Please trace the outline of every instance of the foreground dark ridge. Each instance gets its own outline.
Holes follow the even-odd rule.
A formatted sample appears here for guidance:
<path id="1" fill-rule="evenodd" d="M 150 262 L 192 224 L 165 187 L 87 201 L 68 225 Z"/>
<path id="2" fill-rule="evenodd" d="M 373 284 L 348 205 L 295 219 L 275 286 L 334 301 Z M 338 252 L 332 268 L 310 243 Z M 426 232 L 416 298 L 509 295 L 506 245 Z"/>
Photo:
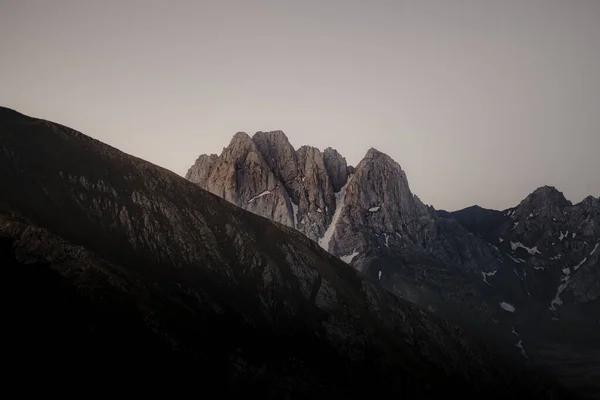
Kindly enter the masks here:
<path id="1" fill-rule="evenodd" d="M 7 336 L 4 361 L 15 368 L 28 367 L 28 378 L 88 375 L 107 369 L 172 377 L 173 372 L 193 373 L 195 385 L 203 390 L 219 389 L 221 395 L 241 394 L 275 398 L 287 396 L 339 398 L 381 394 L 435 396 L 454 394 L 466 396 L 547 398 L 560 393 L 530 371 L 515 370 L 454 327 L 379 288 L 300 233 L 240 209 L 164 169 L 128 155 L 66 127 L 25 116 L 3 107 L 0 111 L 0 263 L 3 323 Z M 65 367 L 52 368 L 58 358 Z"/>

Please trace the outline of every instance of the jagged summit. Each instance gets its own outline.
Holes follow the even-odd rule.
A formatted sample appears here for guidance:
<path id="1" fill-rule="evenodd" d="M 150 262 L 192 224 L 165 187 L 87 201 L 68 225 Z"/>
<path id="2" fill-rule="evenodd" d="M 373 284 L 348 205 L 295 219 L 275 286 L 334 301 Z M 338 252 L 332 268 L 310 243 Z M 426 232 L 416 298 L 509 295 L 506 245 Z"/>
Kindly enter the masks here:
<path id="1" fill-rule="evenodd" d="M 369 237 L 377 231 L 386 230 L 393 233 L 408 222 L 430 214 L 420 200 L 411 193 L 405 173 L 391 157 L 375 148 L 370 148 L 356 168 L 348 165 L 346 160 L 335 148 L 327 147 L 322 151 L 314 146 L 304 145 L 295 150 L 282 130 L 268 132 L 258 131 L 250 138 L 246 133 L 237 133 L 221 155 L 200 157 L 187 173 L 186 178 L 206 189 L 252 212 L 296 228 L 312 239 L 320 242 L 335 255 L 342 256 L 366 245 Z M 361 230 L 360 226 L 369 227 L 370 233 Z"/>
<path id="2" fill-rule="evenodd" d="M 289 140 L 286 134 L 281 130 L 276 130 L 272 131 L 259 131 L 255 133 L 252 137 L 253 138 L 263 136 L 270 137 L 276 139 L 281 139 L 286 141 L 290 141 Z"/>
<path id="3" fill-rule="evenodd" d="M 475 205 L 469 206 L 455 212 L 474 211 L 478 211 L 489 210 L 476 204 Z"/>
<path id="4" fill-rule="evenodd" d="M 545 196 L 564 197 L 563 193 L 556 188 L 556 187 L 549 185 L 545 185 L 538 188 L 532 192 L 532 195 Z"/>
<path id="5" fill-rule="evenodd" d="M 283 131 L 261 132 L 254 133 L 250 141 L 247 135 L 239 133 L 219 157 L 200 157 L 187 174 L 189 180 L 214 193 L 252 212 L 296 228 L 334 254 L 341 257 L 368 247 L 369 242 L 381 232 L 389 232 L 388 236 L 421 218 L 431 218 L 431 213 L 410 190 L 405 172 L 391 157 L 375 148 L 370 148 L 356 167 L 348 166 L 346 159 L 334 148 L 328 147 L 322 150 L 306 144 L 295 150 Z M 393 240 L 398 241 L 399 236 L 395 235 Z M 390 239 L 385 242 L 390 246 Z"/>
<path id="6" fill-rule="evenodd" d="M 258 131 L 252 137 L 242 132 L 237 133 L 219 156 L 201 156 L 185 175 L 187 179 L 245 209 L 300 230 L 312 239 L 317 240 L 324 234 L 336 211 L 336 193 L 340 192 L 347 182 L 352 169 L 338 152 L 330 147 L 322 151 L 315 147 L 306 145 L 296 149 L 291 145 L 287 136 L 281 129 L 268 132 Z"/>
<path id="7" fill-rule="evenodd" d="M 386 154 L 373 147 L 369 148 L 364 157 L 364 159 L 369 159 L 378 157 Z"/>
<path id="8" fill-rule="evenodd" d="M 237 132 L 232 138 L 228 146 L 223 149 L 223 154 L 240 151 L 238 149 L 243 149 L 246 151 L 250 151 L 255 149 L 255 143 L 252 139 L 247 133 L 243 132 Z"/>
<path id="9" fill-rule="evenodd" d="M 207 173 L 203 173 L 203 171 L 210 171 L 212 167 L 218 158 L 217 154 L 211 154 L 209 155 L 203 154 L 198 157 L 193 166 L 189 168 L 185 176 L 185 178 L 191 181 L 198 182 L 203 182 L 206 178 Z"/>
<path id="10" fill-rule="evenodd" d="M 375 279 L 395 293 L 414 302 L 437 308 L 466 306 L 486 315 L 498 311 L 498 302 L 481 305 L 485 296 L 478 284 L 488 285 L 502 265 L 523 264 L 528 256 L 539 257 L 538 251 L 555 258 L 559 245 L 569 249 L 579 249 L 568 262 L 577 266 L 586 255 L 593 256 L 593 246 L 600 234 L 600 207 L 592 196 L 586 199 L 583 207 L 575 207 L 554 186 L 543 186 L 532 192 L 517 206 L 500 212 L 476 205 L 450 213 L 428 207 L 411 191 L 406 174 L 398 163 L 388 155 L 372 146 L 355 168 L 348 166 L 343 156 L 331 146 L 322 151 L 315 147 L 306 145 L 295 150 L 281 131 L 255 133 L 251 141 L 256 145 L 251 155 L 246 155 L 243 148 L 228 147 L 219 157 L 205 157 L 196 162 L 194 174 L 189 174 L 191 181 L 250 211 L 295 228 L 333 254 Z M 529 271 L 511 267 L 502 273 L 506 291 L 511 292 L 547 267 L 547 261 L 533 260 Z M 549 304 L 552 299 L 547 295 L 555 289 L 539 289 L 538 293 L 530 286 L 520 294 L 527 298 L 537 295 L 540 302 Z M 586 289 L 577 292 L 596 297 L 596 293 Z M 475 302 L 466 295 L 467 291 L 477 298 Z M 239 160 L 235 168 L 231 168 L 232 160 Z"/>
<path id="11" fill-rule="evenodd" d="M 572 203 L 566 199 L 562 192 L 561 192 L 552 186 L 542 186 L 534 191 L 523 200 L 515 209 L 513 213 L 513 219 L 525 219 L 531 216 L 553 217 L 558 218 L 562 216 L 566 209 L 564 208 L 572 206 Z"/>
<path id="12" fill-rule="evenodd" d="M 553 186 L 546 185 L 538 188 L 529 195 L 523 202 L 530 203 L 546 203 L 550 202 L 558 206 L 566 206 L 571 205 L 571 202 L 567 200 L 562 192 L 557 189 Z"/>
<path id="13" fill-rule="evenodd" d="M 348 180 L 348 175 L 352 172 L 347 164 L 346 159 L 336 150 L 328 146 L 323 153 L 323 157 L 324 163 L 332 184 L 335 193 L 339 192 Z"/>
<path id="14" fill-rule="evenodd" d="M 233 135 L 231 142 L 238 141 L 244 141 L 252 138 L 245 132 L 240 131 Z"/>
<path id="15" fill-rule="evenodd" d="M 600 206 L 600 197 L 597 198 L 590 195 L 585 198 L 584 198 L 580 204 L 591 206 Z"/>
<path id="16" fill-rule="evenodd" d="M 376 149 L 377 148 L 371 147 L 366 153 L 363 159 L 359 163 L 356 168 L 358 169 L 362 167 L 367 164 L 377 163 L 378 164 L 392 166 L 402 171 L 402 169 L 398 163 L 391 157 L 387 154 Z"/>

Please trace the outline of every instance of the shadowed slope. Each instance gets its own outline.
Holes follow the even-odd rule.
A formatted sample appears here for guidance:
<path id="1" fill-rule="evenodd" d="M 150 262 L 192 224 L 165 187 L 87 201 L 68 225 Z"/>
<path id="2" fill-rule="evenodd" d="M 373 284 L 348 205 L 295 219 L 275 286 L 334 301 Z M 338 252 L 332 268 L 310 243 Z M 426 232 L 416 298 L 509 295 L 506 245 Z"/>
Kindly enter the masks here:
<path id="1" fill-rule="evenodd" d="M 240 209 L 168 171 L 121 152 L 66 127 L 0 109 L 0 230 L 3 282 L 7 282 L 3 304 L 15 304 L 6 323 L 13 328 L 12 345 L 29 352 L 35 362 L 65 355 L 73 364 L 69 370 L 92 373 L 110 365 L 119 370 L 130 367 L 153 373 L 184 371 L 195 375 L 194 383 L 206 390 L 218 388 L 222 394 L 252 394 L 276 398 L 287 396 L 336 398 L 369 394 L 426 395 L 458 394 L 500 397 L 518 395 L 545 398 L 547 386 L 531 374 L 516 373 L 459 330 L 380 289 L 300 233 Z M 25 333 L 34 329 L 43 339 L 34 346 Z M 60 371 L 46 369 L 45 376 L 59 375 Z M 23 362 L 17 353 L 7 362 Z"/>

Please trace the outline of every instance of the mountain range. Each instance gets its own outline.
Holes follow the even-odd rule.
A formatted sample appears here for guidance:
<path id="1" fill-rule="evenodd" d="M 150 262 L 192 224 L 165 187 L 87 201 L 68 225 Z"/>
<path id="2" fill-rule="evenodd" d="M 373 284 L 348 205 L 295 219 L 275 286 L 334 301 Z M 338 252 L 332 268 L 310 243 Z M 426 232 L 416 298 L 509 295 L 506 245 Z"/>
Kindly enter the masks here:
<path id="1" fill-rule="evenodd" d="M 454 212 L 438 210 L 424 204 L 411 192 L 406 175 L 401 166 L 387 155 L 372 147 L 354 168 L 335 150 L 303 146 L 295 150 L 282 130 L 255 134 L 237 133 L 220 155 L 201 155 L 187 172 L 186 179 L 242 208 L 297 230 L 339 259 L 350 265 L 368 280 L 392 293 L 477 334 L 500 351 L 560 376 L 562 382 L 590 395 L 599 395 L 600 369 L 600 199 L 590 196 L 578 204 L 572 204 L 554 186 L 539 187 L 518 205 L 503 211 L 489 210 L 476 206 Z"/>
<path id="2" fill-rule="evenodd" d="M 263 398 L 351 398 L 368 396 L 427 397 L 565 399 L 582 398 L 594 389 L 562 373 L 562 383 L 555 382 L 554 369 L 521 362 L 524 354 L 541 354 L 524 338 L 514 357 L 503 349 L 504 341 L 491 338 L 510 324 L 526 320 L 524 286 L 536 300 L 546 294 L 540 287 L 524 285 L 524 272 L 539 267 L 553 280 L 554 264 L 536 264 L 545 242 L 556 235 L 540 222 L 560 211 L 568 228 L 560 224 L 555 253 L 565 258 L 587 253 L 589 259 L 557 275 L 565 287 L 542 307 L 550 314 L 548 324 L 581 324 L 582 329 L 569 331 L 581 338 L 594 309 L 593 267 L 598 255 L 591 250 L 596 205 L 556 205 L 543 193 L 518 207 L 499 214 L 476 209 L 450 216 L 423 205 L 409 190 L 403 171 L 385 155 L 372 149 L 357 168 L 348 167 L 336 151 L 286 149 L 295 161 L 284 167 L 276 142 L 286 137 L 281 133 L 263 134 L 263 151 L 247 135 L 237 134 L 226 154 L 245 153 L 236 160 L 212 156 L 202 157 L 187 177 L 210 187 L 209 191 L 163 168 L 127 154 L 65 126 L 0 107 L 0 253 L 3 381 L 5 388 L 71 391 L 131 388 L 140 394 L 162 387 L 174 392 L 186 389 L 205 396 L 259 396 Z M 547 349 L 561 355 L 554 342 L 569 344 L 555 328 Z M 487 258 L 500 260 L 482 277 L 479 262 Z M 515 295 L 496 305 L 492 304 L 513 282 Z M 540 227 L 540 243 L 524 241 L 533 227 Z M 523 273 L 517 280 L 501 261 Z M 496 331 L 470 321 L 490 320 Z M 532 203 L 547 205 L 528 215 Z M 505 238 L 503 243 L 489 243 L 496 236 Z M 270 165 L 265 160 L 266 150 L 272 151 Z M 256 214 L 269 211 L 269 219 Z M 303 172 L 294 176 L 294 166 Z M 505 259 L 515 257 L 514 266 Z M 596 337 L 590 336 L 588 350 Z"/>

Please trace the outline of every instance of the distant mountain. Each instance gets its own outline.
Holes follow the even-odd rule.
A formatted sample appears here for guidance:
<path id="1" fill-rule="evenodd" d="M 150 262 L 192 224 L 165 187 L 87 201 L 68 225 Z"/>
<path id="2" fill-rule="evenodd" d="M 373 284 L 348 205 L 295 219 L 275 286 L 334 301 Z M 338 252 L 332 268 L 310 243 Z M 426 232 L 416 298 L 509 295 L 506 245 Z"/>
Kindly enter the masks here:
<path id="1" fill-rule="evenodd" d="M 253 137 L 239 132 L 221 155 L 201 156 L 186 174 L 187 179 L 245 209 L 295 228 L 325 249 L 389 291 L 487 337 L 489 342 L 529 363 L 542 365 L 560 373 L 569 384 L 585 388 L 596 379 L 600 383 L 600 331 L 598 323 L 600 312 L 600 250 L 594 251 L 600 239 L 600 200 L 590 197 L 574 207 L 554 188 L 546 187 L 536 190 L 516 208 L 504 211 L 489 210 L 476 206 L 455 212 L 438 211 L 424 204 L 411 192 L 406 175 L 398 163 L 377 149 L 369 149 L 356 168 L 350 167 L 338 152 L 330 148 L 323 152 L 305 145 L 295 151 L 282 131 L 256 133 Z M 594 371 L 592 376 L 576 372 L 556 360 L 572 357 L 580 352 L 588 352 L 588 363 L 580 368 Z"/>
<path id="2" fill-rule="evenodd" d="M 450 217 L 455 219 L 470 232 L 482 238 L 488 239 L 493 239 L 493 233 L 497 226 L 504 221 L 505 217 L 504 213 L 501 211 L 486 209 L 476 205 L 461 210 L 450 213 L 442 210 L 438 210 L 438 215 L 445 217 Z"/>
<path id="3" fill-rule="evenodd" d="M 124 153 L 69 128 L 0 108 L 0 272 L 5 372 L 6 384 L 22 378 L 30 384 L 43 381 L 91 381 L 104 388 L 115 386 L 117 377 L 143 391 L 160 382 L 192 386 L 200 393 L 271 398 L 349 398 L 378 395 L 436 398 L 449 395 L 506 399 L 514 396 L 532 398 L 571 398 L 561 389 L 546 382 L 540 375 L 496 356 L 464 331 L 387 292 L 295 230 L 240 209 L 168 171 Z M 272 193 L 254 199 L 271 198 L 274 204 L 259 203 L 273 212 L 286 203 L 282 166 L 270 175 L 253 175 L 265 165 L 246 138 L 237 136 L 234 147 L 246 153 L 241 164 L 209 157 L 201 161 L 233 185 L 222 192 L 256 196 L 260 195 L 237 184 L 242 181 Z M 320 233 L 313 211 L 318 207 L 333 206 L 328 190 L 343 184 L 321 170 L 319 152 L 307 149 L 297 157 L 307 180 L 324 185 L 323 191 L 305 189 L 291 174 L 286 184 L 296 188 L 302 220 L 316 222 L 307 232 Z M 410 197 L 407 204 L 427 216 L 430 212 Z M 341 218 L 368 218 L 369 214 L 349 212 Z M 343 173 L 332 160 L 321 163 L 332 171 Z M 353 174 L 356 183 L 367 167 Z M 252 204 L 246 196 L 240 204 Z"/>
<path id="4" fill-rule="evenodd" d="M 495 244 L 515 264 L 515 269 L 522 278 L 525 291 L 528 295 L 546 303 L 554 320 L 588 320 L 596 324 L 600 310 L 595 305 L 600 297 L 600 200 L 591 196 L 574 206 L 555 187 L 545 186 L 534 191 L 516 207 L 502 212 L 477 208 L 471 208 L 451 213 L 452 217 L 459 221 L 469 231 Z"/>

